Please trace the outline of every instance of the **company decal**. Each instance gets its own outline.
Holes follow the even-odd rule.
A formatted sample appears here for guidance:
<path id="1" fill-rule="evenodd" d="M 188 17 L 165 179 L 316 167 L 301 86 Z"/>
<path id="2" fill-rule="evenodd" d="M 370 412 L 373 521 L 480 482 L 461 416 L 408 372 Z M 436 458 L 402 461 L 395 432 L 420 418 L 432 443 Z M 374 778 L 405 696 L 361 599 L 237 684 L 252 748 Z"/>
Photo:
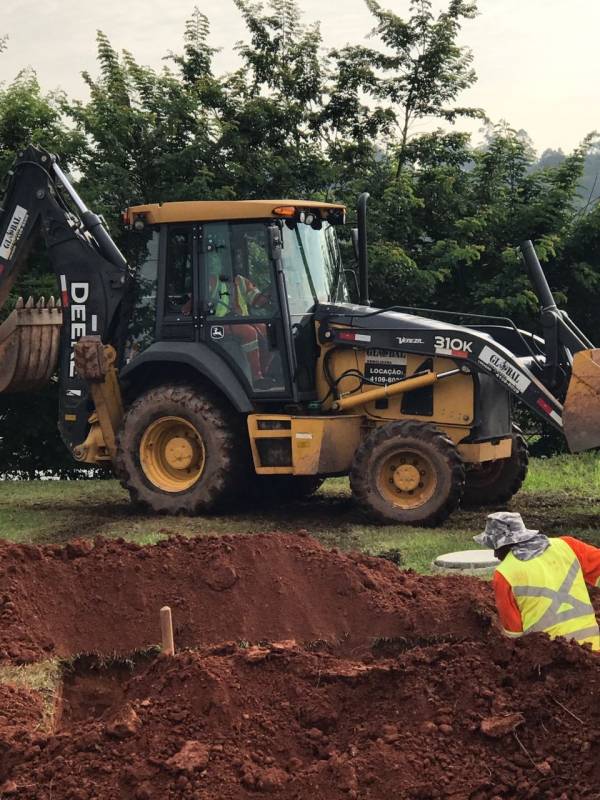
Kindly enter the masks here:
<path id="1" fill-rule="evenodd" d="M 562 418 L 552 407 L 550 403 L 546 401 L 543 397 L 539 397 L 536 402 L 537 406 L 544 412 L 549 416 L 556 422 L 562 426 Z"/>
<path id="2" fill-rule="evenodd" d="M 213 340 L 222 340 L 225 334 L 224 331 L 224 327 L 217 325 L 212 325 L 210 335 Z"/>
<path id="3" fill-rule="evenodd" d="M 435 354 L 457 358 L 467 358 L 472 352 L 472 341 L 467 341 L 459 338 L 455 338 L 439 336 L 434 337 Z"/>
<path id="4" fill-rule="evenodd" d="M 23 233 L 29 216 L 28 210 L 17 204 L 0 245 L 0 257 L 6 260 L 10 260 Z"/>
<path id="5" fill-rule="evenodd" d="M 486 344 L 483 348 L 479 356 L 479 361 L 489 367 L 496 377 L 516 392 L 523 394 L 531 384 L 530 379 L 502 356 L 490 348 Z"/>
<path id="6" fill-rule="evenodd" d="M 364 334 L 351 330 L 340 330 L 337 335 L 339 339 L 344 341 L 363 342 L 371 342 L 371 334 Z"/>
<path id="7" fill-rule="evenodd" d="M 405 377 L 407 359 L 405 354 L 394 350 L 378 349 L 370 349 L 366 352 L 364 377 L 372 383 L 385 385 L 399 381 Z"/>
<path id="8" fill-rule="evenodd" d="M 71 321 L 69 334 L 70 336 L 70 351 L 69 378 L 75 378 L 74 348 L 77 341 L 82 337 L 88 335 L 88 321 L 87 304 L 89 297 L 89 283 L 85 282 L 72 282 L 67 292 L 65 276 L 61 275 L 61 294 L 63 301 L 63 306 L 70 307 L 70 317 Z"/>
<path id="9" fill-rule="evenodd" d="M 395 337 L 398 344 L 403 345 L 403 344 L 416 345 L 418 344 L 423 345 L 425 341 L 421 338 L 414 338 L 402 336 Z"/>

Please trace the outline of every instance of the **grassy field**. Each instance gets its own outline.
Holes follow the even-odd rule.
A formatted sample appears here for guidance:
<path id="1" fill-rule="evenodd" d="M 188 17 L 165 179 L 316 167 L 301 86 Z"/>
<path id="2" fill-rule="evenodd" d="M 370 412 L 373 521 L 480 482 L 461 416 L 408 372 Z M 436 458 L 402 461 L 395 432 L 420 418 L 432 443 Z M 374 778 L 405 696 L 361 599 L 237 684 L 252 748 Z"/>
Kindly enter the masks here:
<path id="1" fill-rule="evenodd" d="M 377 526 L 366 523 L 352 503 L 346 479 L 332 479 L 327 481 L 316 496 L 308 501 L 216 516 L 174 517 L 143 515 L 130 506 L 127 495 L 115 481 L 57 481 L 3 482 L 0 486 L 0 537 L 8 540 L 38 543 L 63 542 L 74 537 L 119 536 L 149 544 L 171 534 L 202 535 L 306 530 L 327 545 L 347 549 L 359 549 L 375 554 L 391 550 L 398 551 L 403 566 L 429 572 L 433 557 L 448 551 L 474 547 L 471 537 L 482 529 L 487 511 L 483 509 L 456 512 L 442 527 L 433 530 L 399 526 Z M 600 457 L 590 453 L 578 456 L 564 456 L 533 461 L 525 487 L 513 500 L 509 507 L 522 513 L 527 524 L 552 535 L 573 534 L 600 546 Z"/>

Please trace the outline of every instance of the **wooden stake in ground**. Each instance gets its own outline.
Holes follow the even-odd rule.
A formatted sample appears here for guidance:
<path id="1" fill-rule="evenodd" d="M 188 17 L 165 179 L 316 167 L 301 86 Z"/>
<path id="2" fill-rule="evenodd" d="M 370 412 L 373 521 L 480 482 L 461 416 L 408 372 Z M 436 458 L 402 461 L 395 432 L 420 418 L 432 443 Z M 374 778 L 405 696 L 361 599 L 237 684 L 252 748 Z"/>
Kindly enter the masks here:
<path id="1" fill-rule="evenodd" d="M 165 606 L 160 609 L 160 624 L 161 628 L 162 650 L 163 654 L 173 656 L 175 651 L 171 610 L 169 606 Z"/>

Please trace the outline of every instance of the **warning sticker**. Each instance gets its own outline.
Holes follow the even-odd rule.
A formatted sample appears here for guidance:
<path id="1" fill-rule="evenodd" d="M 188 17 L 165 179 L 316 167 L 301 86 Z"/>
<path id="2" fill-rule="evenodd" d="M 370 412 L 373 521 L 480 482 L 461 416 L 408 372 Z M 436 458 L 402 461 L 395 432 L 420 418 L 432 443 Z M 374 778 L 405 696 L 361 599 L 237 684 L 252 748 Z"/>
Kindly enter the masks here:
<path id="1" fill-rule="evenodd" d="M 17 205 L 0 244 L 0 257 L 8 261 L 10 260 L 21 236 L 24 230 L 29 216 L 27 210 L 21 206 Z"/>
<path id="2" fill-rule="evenodd" d="M 404 378 L 406 373 L 406 355 L 397 351 L 381 349 L 369 349 L 366 354 L 365 365 L 365 376 L 370 382 L 378 384 L 385 385 L 396 382 Z"/>
<path id="3" fill-rule="evenodd" d="M 496 352 L 487 346 L 484 346 L 479 356 L 479 361 L 487 365 L 498 378 L 516 392 L 521 393 L 525 392 L 531 382 L 529 378 L 512 364 Z"/>

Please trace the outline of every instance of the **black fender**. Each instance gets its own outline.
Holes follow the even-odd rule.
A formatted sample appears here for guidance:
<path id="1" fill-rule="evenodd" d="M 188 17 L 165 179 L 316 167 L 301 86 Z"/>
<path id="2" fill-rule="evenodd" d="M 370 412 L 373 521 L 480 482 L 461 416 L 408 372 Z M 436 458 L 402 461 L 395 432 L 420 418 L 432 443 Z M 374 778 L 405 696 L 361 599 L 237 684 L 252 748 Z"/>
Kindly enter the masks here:
<path id="1" fill-rule="evenodd" d="M 206 345 L 198 342 L 158 342 L 151 345 L 120 370 L 119 379 L 126 384 L 134 384 L 137 372 L 150 365 L 168 365 L 179 364 L 187 366 L 205 378 L 224 394 L 238 412 L 249 413 L 253 411 L 253 406 L 241 383 L 228 366 L 225 361 Z"/>

